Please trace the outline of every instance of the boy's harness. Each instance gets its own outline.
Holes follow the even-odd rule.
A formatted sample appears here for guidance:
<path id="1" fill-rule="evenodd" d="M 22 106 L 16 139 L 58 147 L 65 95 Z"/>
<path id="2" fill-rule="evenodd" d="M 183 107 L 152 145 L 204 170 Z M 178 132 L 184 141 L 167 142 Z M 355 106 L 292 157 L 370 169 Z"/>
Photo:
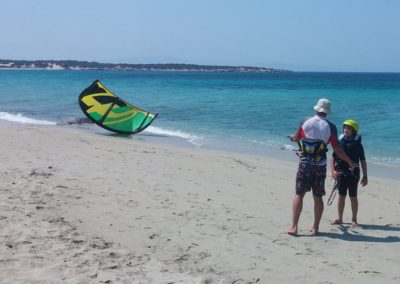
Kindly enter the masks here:
<path id="1" fill-rule="evenodd" d="M 361 137 L 360 135 L 356 135 L 350 139 L 346 139 L 346 138 L 342 133 L 339 138 L 339 143 L 341 148 L 348 154 L 356 150 L 357 150 L 361 143 Z M 344 174 L 355 174 L 355 176 L 359 175 L 359 169 L 355 169 L 355 172 L 353 173 L 349 170 L 349 167 L 347 163 L 335 155 L 334 154 L 335 161 L 334 166 L 336 171 L 342 171 Z"/>

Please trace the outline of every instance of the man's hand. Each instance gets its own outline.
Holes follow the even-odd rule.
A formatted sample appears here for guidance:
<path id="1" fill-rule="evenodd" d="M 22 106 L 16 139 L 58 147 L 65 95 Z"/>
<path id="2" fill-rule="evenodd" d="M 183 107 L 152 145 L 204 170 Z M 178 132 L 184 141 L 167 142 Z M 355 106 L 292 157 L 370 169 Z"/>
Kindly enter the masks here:
<path id="1" fill-rule="evenodd" d="M 298 142 L 299 140 L 299 138 L 297 134 L 293 134 L 289 136 L 289 139 L 293 142 Z"/>

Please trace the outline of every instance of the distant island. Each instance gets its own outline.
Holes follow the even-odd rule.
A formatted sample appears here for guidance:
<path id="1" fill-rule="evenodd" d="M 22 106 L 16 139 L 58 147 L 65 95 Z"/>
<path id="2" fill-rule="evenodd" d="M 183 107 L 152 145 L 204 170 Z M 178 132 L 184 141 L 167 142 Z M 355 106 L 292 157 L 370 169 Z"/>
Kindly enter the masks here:
<path id="1" fill-rule="evenodd" d="M 206 65 L 184 64 L 123 64 L 103 63 L 83 61 L 71 60 L 10 60 L 0 59 L 0 69 L 40 70 L 107 70 L 130 71 L 171 71 L 194 72 L 245 72 L 268 73 L 292 72 L 288 70 L 270 68 L 243 66 L 218 66 Z"/>

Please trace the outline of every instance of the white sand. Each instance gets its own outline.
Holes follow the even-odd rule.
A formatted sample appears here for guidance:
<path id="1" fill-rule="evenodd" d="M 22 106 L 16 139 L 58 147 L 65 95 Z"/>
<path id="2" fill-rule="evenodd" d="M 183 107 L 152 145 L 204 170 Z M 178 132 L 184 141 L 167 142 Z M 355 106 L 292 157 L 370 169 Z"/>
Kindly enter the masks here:
<path id="1" fill-rule="evenodd" d="M 313 222 L 312 196 L 307 194 L 300 222 L 300 237 L 293 237 L 285 234 L 291 223 L 291 211 L 296 163 L 253 156 L 176 147 L 133 139 L 99 135 L 82 130 L 56 127 L 10 126 L 0 125 L 1 162 L 0 173 L 0 283 L 400 283 L 400 181 L 370 177 L 369 186 L 359 192 L 359 220 L 363 228 L 351 228 L 350 223 L 339 226 L 331 226 L 328 222 L 336 217 L 336 199 L 334 205 L 325 208 L 318 236 L 311 236 L 308 230 Z M 347 202 L 345 212 L 345 221 L 350 222 L 350 208 Z M 333 185 L 329 177 L 326 182 L 328 195 Z"/>

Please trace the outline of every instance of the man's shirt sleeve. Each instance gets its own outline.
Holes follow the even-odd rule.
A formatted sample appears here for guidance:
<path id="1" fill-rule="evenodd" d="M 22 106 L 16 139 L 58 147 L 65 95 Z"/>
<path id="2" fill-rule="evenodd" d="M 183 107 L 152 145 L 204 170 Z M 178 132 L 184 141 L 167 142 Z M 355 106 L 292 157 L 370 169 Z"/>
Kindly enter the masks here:
<path id="1" fill-rule="evenodd" d="M 333 123 L 329 122 L 328 122 L 330 129 L 331 134 L 328 143 L 330 143 L 331 144 L 333 149 L 334 149 L 340 146 L 339 145 L 337 137 L 337 129 L 335 125 Z"/>

